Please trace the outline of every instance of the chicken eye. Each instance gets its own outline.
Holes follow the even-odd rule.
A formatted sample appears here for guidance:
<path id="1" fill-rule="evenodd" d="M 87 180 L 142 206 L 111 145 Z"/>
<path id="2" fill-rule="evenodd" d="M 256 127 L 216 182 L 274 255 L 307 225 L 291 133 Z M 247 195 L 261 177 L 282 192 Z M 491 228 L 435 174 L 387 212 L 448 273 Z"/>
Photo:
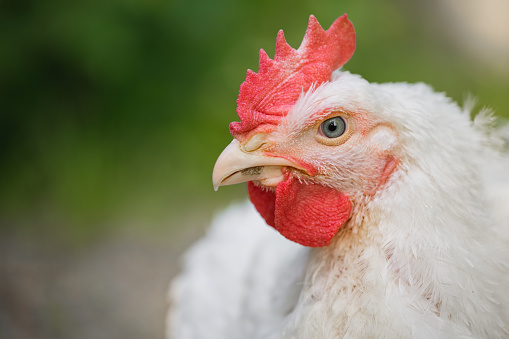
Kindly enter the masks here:
<path id="1" fill-rule="evenodd" d="M 339 137 L 344 134 L 346 129 L 346 125 L 345 121 L 342 117 L 338 116 L 325 120 L 321 125 L 320 128 L 321 134 L 328 138 L 335 138 Z"/>

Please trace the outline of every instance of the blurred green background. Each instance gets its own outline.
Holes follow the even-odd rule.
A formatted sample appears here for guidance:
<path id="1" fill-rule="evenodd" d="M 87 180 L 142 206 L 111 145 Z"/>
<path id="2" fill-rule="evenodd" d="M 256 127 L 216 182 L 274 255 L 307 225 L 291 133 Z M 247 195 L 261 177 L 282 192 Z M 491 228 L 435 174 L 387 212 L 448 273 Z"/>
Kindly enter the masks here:
<path id="1" fill-rule="evenodd" d="M 509 73 L 504 62 L 499 63 L 472 52 L 463 43 L 462 33 L 468 41 L 479 39 L 478 49 L 489 49 L 486 55 L 504 54 L 461 26 L 461 13 L 436 1 L 321 1 L 148 0 L 47 0 L 0 0 L 0 303 L 6 305 L 0 313 L 0 338 L 134 338 L 163 336 L 166 284 L 176 271 L 176 258 L 191 241 L 202 233 L 213 211 L 245 195 L 244 187 L 226 187 L 217 192 L 212 191 L 211 172 L 216 158 L 231 139 L 227 124 L 236 118 L 235 101 L 247 67 L 257 71 L 259 47 L 273 55 L 276 32 L 282 27 L 291 46 L 299 47 L 310 14 L 314 14 L 325 28 L 346 11 L 356 27 L 358 48 L 345 68 L 373 82 L 423 81 L 461 102 L 467 93 L 475 94 L 481 104 L 493 107 L 500 116 L 509 117 Z M 128 280 L 137 283 L 127 284 L 119 295 L 118 288 Z M 146 281 L 158 281 L 155 288 Z"/>

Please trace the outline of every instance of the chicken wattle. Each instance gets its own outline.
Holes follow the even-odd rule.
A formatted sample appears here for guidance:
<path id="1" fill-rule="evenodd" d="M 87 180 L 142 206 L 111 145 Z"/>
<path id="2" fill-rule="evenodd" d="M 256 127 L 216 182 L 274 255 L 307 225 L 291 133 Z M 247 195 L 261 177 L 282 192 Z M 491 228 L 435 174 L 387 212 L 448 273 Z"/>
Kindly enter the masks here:
<path id="1" fill-rule="evenodd" d="M 278 184 L 275 192 L 259 187 L 251 182 L 248 183 L 248 192 L 251 201 L 268 225 L 272 226 L 285 237 L 304 246 L 317 247 L 327 246 L 339 229 L 350 218 L 351 204 L 348 197 L 335 189 L 321 185 L 301 183 L 290 175 L 287 179 Z"/>

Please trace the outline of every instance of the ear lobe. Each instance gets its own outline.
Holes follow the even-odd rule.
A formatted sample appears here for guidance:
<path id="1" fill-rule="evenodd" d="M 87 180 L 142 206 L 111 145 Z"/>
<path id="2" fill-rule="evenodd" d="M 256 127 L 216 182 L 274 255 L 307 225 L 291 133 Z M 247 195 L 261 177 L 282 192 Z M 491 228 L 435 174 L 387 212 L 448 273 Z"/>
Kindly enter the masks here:
<path id="1" fill-rule="evenodd" d="M 372 149 L 376 151 L 379 155 L 387 155 L 392 154 L 398 144 L 398 139 L 397 134 L 394 129 L 387 125 L 380 124 L 371 129 L 368 135 L 368 143 Z"/>
<path id="2" fill-rule="evenodd" d="M 374 152 L 381 163 L 380 170 L 377 175 L 377 182 L 376 187 L 365 192 L 370 195 L 374 195 L 380 187 L 384 185 L 390 176 L 395 170 L 400 162 L 400 158 L 396 153 L 396 149 L 398 145 L 398 137 L 396 132 L 391 126 L 381 124 L 374 127 L 368 134 L 368 144 L 371 150 Z"/>

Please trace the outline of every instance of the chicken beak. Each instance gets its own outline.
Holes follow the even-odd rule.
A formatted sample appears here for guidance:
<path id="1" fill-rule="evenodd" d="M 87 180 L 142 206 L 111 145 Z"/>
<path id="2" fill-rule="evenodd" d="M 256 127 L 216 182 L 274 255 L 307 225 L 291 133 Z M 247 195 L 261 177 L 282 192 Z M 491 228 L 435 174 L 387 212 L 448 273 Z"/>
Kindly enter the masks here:
<path id="1" fill-rule="evenodd" d="M 215 191 L 221 186 L 229 185 L 251 181 L 258 181 L 267 186 L 275 186 L 280 182 L 284 180 L 283 172 L 282 171 L 283 167 L 291 167 L 304 170 L 293 162 L 281 157 L 272 155 L 264 154 L 261 148 L 251 151 L 247 151 L 241 147 L 241 143 L 235 138 L 223 151 L 217 160 L 213 170 L 212 180 Z"/>

